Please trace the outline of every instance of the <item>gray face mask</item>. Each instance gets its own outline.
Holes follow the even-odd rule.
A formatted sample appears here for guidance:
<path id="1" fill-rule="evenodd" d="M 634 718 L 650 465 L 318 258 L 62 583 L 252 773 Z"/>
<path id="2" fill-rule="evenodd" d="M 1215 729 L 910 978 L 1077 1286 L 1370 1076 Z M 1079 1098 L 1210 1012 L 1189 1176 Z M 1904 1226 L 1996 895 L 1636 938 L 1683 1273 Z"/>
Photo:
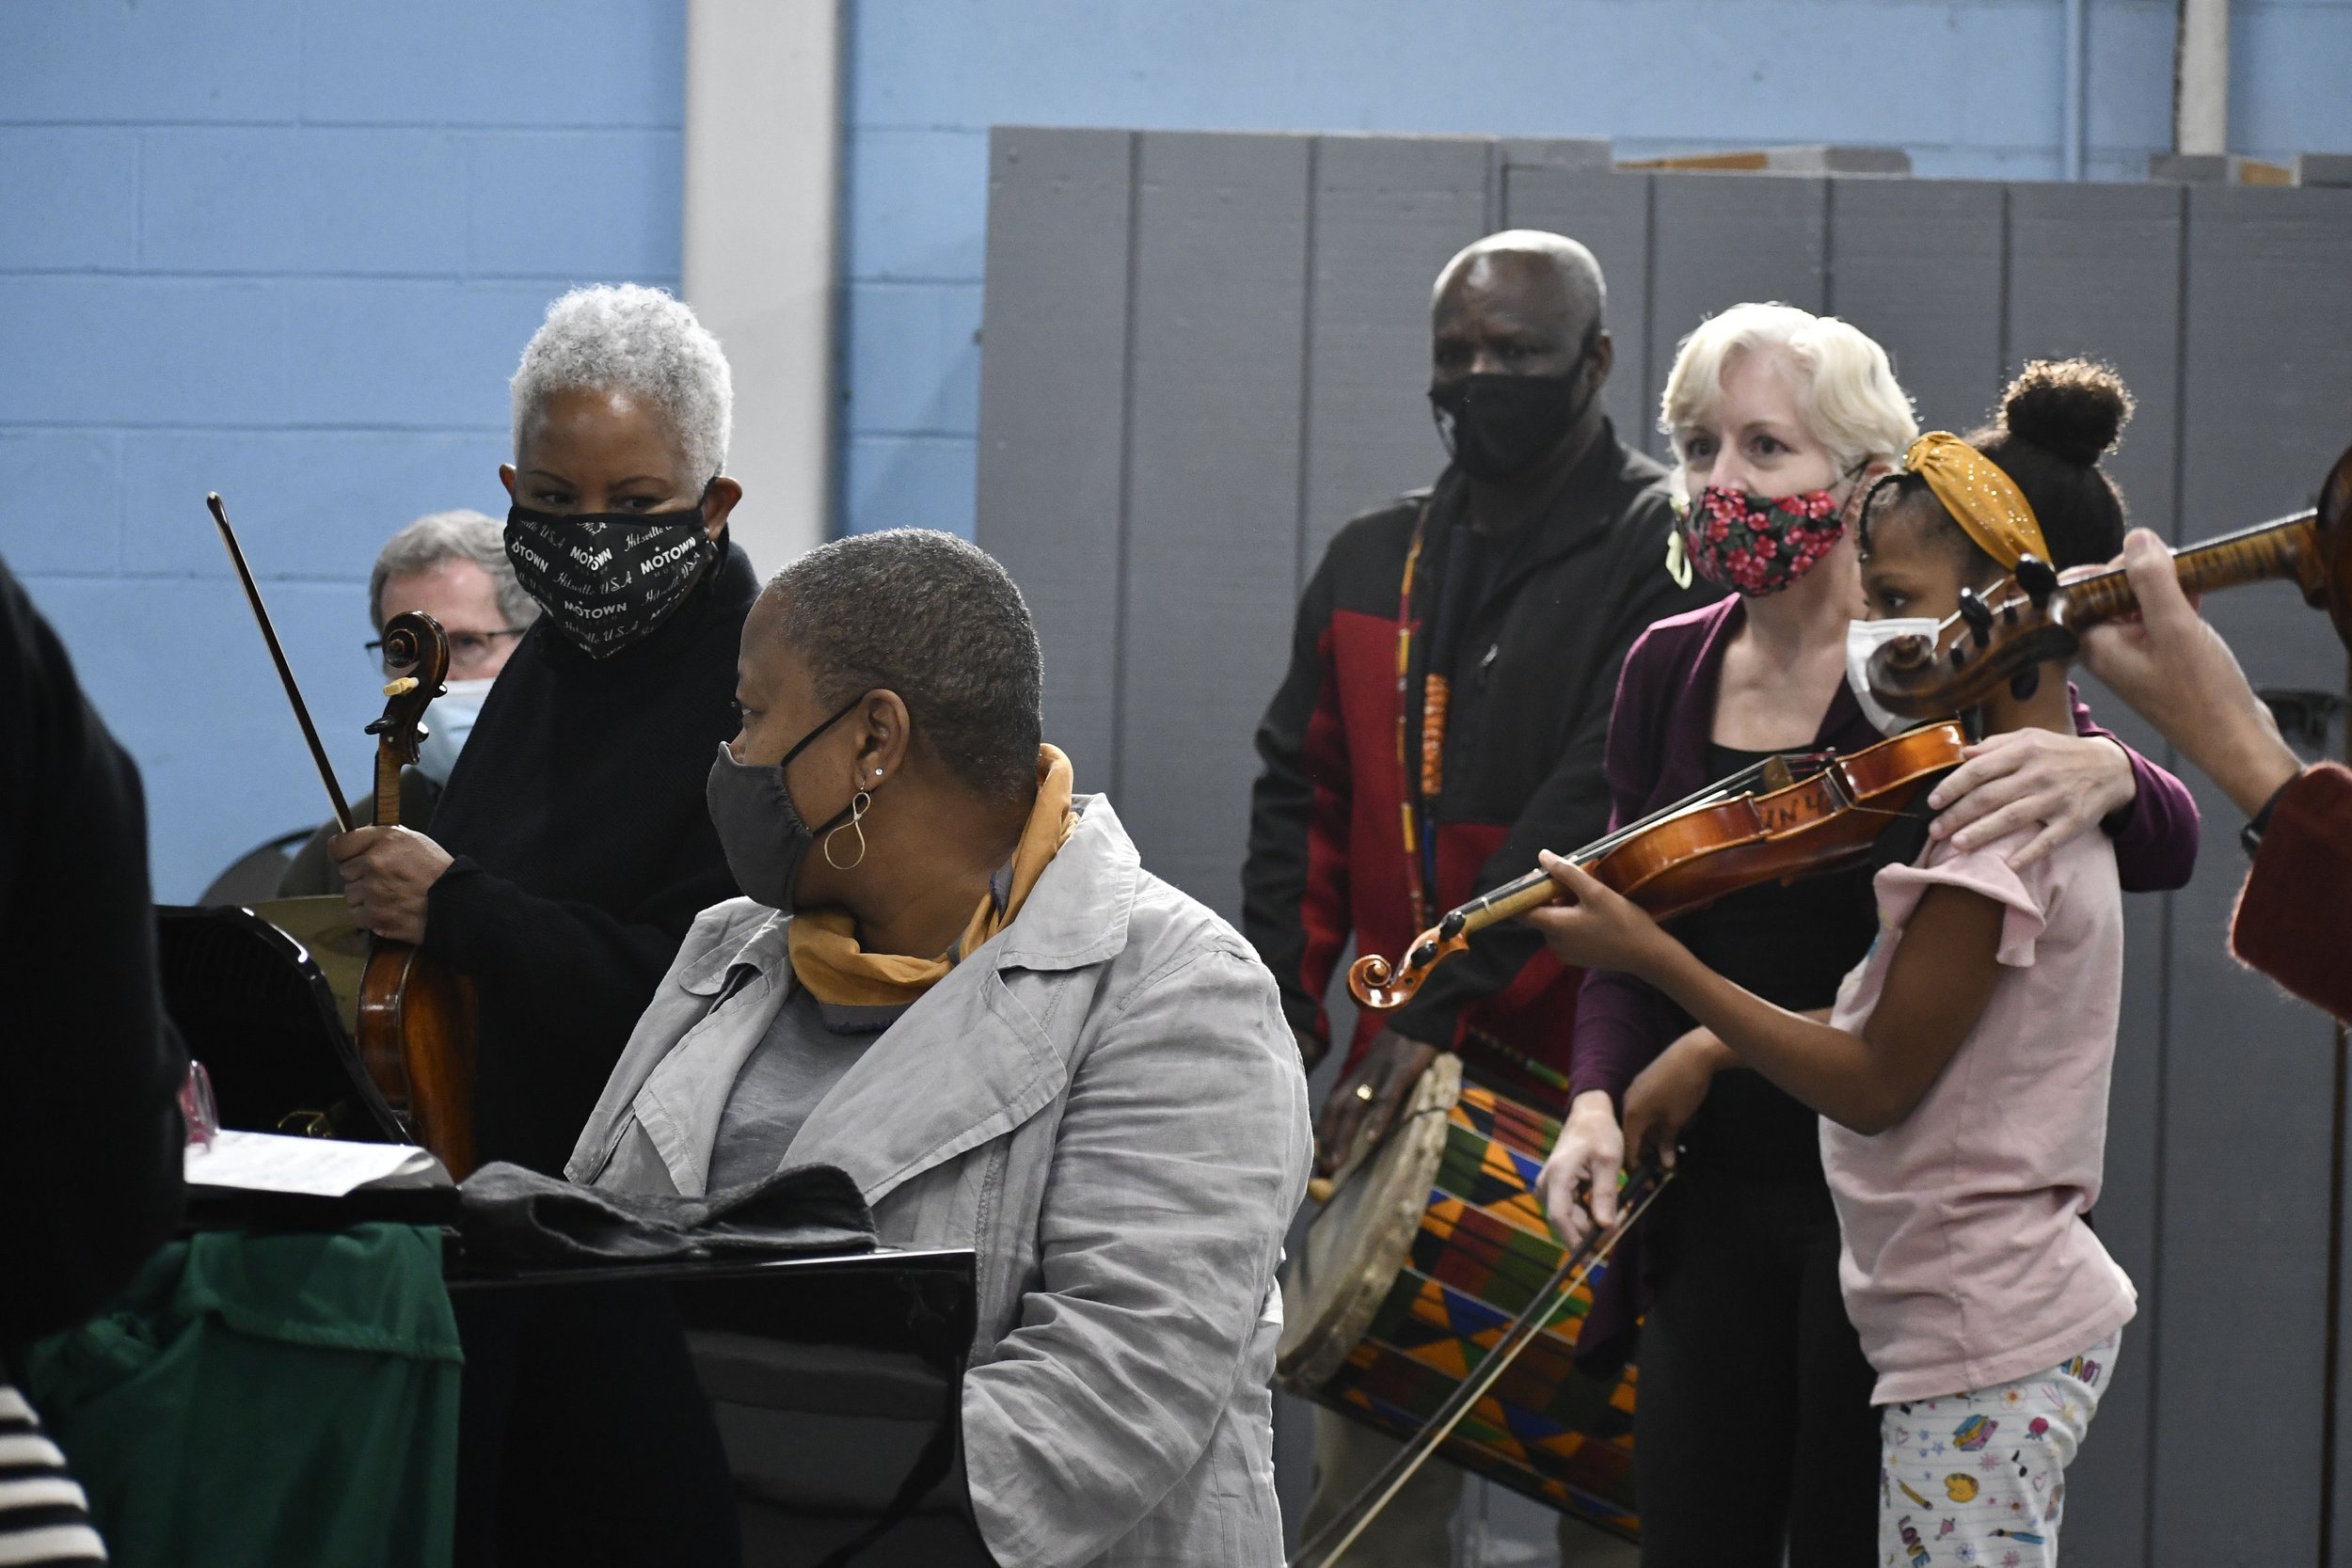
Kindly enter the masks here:
<path id="1" fill-rule="evenodd" d="M 864 701 L 862 693 L 803 737 L 773 766 L 740 764 L 723 742 L 707 782 L 707 804 L 732 875 L 742 894 L 770 908 L 788 911 L 799 870 L 818 836 L 850 819 L 850 807 L 814 830 L 805 824 L 793 801 L 785 776 L 789 762 Z"/>

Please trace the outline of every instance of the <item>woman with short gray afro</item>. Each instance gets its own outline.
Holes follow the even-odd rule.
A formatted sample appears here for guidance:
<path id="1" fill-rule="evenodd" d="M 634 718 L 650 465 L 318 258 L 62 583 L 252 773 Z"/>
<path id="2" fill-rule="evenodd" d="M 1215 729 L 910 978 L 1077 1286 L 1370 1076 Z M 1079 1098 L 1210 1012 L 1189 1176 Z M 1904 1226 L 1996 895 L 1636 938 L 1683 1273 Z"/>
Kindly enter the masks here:
<path id="1" fill-rule="evenodd" d="M 660 289 L 623 283 L 573 289 L 548 306 L 544 323 L 530 341 L 511 382 L 514 441 L 519 451 L 526 425 L 551 394 L 571 390 L 625 389 L 652 404 L 668 417 L 695 472 L 705 478 L 723 472 L 731 435 L 732 372 L 719 343 L 686 304 Z"/>

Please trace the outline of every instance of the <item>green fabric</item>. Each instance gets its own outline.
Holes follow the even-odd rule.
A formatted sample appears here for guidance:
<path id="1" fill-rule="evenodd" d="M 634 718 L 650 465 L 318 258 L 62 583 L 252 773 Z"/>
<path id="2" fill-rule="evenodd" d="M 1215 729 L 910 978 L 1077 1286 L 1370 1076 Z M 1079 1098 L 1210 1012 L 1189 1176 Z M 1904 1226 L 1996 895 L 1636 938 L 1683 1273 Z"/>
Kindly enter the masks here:
<path id="1" fill-rule="evenodd" d="M 442 1276 L 437 1229 L 371 1224 L 333 1234 L 206 1232 L 163 1249 L 111 1311 L 32 1348 L 22 1379 L 89 1497 L 90 1511 L 119 1568 L 336 1564 L 336 1568 L 448 1564 L 452 1553 L 461 1351 Z"/>

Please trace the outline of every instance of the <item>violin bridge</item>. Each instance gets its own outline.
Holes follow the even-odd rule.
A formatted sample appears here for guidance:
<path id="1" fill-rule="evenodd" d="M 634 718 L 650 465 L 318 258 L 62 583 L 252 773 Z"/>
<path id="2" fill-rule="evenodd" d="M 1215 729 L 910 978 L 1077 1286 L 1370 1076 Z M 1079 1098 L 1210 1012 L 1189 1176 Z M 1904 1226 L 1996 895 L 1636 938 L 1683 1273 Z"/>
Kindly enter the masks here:
<path id="1" fill-rule="evenodd" d="M 1767 791 L 1777 791 L 1793 786 L 1795 779 L 1787 758 L 1777 752 L 1767 759 L 1762 766 L 1762 779 Z"/>

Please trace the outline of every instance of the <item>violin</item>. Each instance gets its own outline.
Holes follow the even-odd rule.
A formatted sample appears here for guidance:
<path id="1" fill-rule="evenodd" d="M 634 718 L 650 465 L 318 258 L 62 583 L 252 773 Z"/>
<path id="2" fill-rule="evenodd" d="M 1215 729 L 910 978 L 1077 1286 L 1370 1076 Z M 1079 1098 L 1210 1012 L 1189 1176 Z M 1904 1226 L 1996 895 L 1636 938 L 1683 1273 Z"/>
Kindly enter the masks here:
<path id="1" fill-rule="evenodd" d="M 474 1002 L 470 984 L 412 944 L 372 935 L 358 1004 L 358 1047 L 370 1076 L 416 1142 L 435 1154 L 458 1180 L 473 1169 Z M 426 707 L 444 690 L 450 650 L 445 631 L 432 616 L 412 610 L 393 617 L 383 629 L 386 668 L 406 671 L 385 686 L 386 708 L 366 732 L 377 736 L 373 826 L 400 826 L 402 768 L 417 762 Z"/>
<path id="2" fill-rule="evenodd" d="M 2021 560 L 2011 576 L 1984 594 L 1963 589 L 1957 611 L 1939 624 L 1937 636 L 1897 638 L 1872 654 L 1866 673 L 1873 694 L 1888 710 L 1910 719 L 1943 715 L 1981 705 L 2006 685 L 2021 699 L 2031 695 L 2042 663 L 2074 657 L 2083 628 L 2136 610 L 2137 600 L 2122 569 L 2107 569 L 2062 583 L 2049 565 L 2029 556 Z M 2341 640 L 2352 650 L 2352 549 L 2346 548 L 2347 515 L 2352 515 L 2352 448 L 2329 469 L 2315 507 L 2182 549 L 2174 557 L 2176 574 L 2185 591 L 2195 594 L 2263 580 L 2295 582 L 2311 607 L 2327 611 Z"/>
<path id="3" fill-rule="evenodd" d="M 1691 911 L 1741 888 L 1834 872 L 1868 861 L 1883 832 L 1896 819 L 1913 816 L 1928 789 L 1959 764 L 1972 737 L 1959 721 L 1945 721 L 1910 731 L 1847 756 L 1831 751 L 1774 755 L 1669 805 L 1565 857 L 1660 920 Z M 1560 891 L 1548 873 L 1539 868 L 1457 907 L 1420 937 L 1397 966 L 1377 954 L 1360 957 L 1349 971 L 1349 990 L 1364 1007 L 1386 1012 L 1407 1003 L 1435 966 L 1466 949 L 1476 931 L 1561 899 Z"/>
<path id="4" fill-rule="evenodd" d="M 472 1105 L 475 1024 L 471 984 L 412 945 L 371 936 L 358 1006 L 358 1048 L 371 1079 L 413 1141 L 437 1157 L 454 1180 L 462 1180 L 473 1170 Z M 425 709 L 444 691 L 449 654 L 447 633 L 431 616 L 405 611 L 387 624 L 383 641 L 387 667 L 407 672 L 385 686 L 386 709 L 366 732 L 377 736 L 373 826 L 399 826 L 401 768 L 416 762 Z M 325 787 L 339 829 L 352 831 L 351 814 L 218 493 L 206 500 Z"/>

